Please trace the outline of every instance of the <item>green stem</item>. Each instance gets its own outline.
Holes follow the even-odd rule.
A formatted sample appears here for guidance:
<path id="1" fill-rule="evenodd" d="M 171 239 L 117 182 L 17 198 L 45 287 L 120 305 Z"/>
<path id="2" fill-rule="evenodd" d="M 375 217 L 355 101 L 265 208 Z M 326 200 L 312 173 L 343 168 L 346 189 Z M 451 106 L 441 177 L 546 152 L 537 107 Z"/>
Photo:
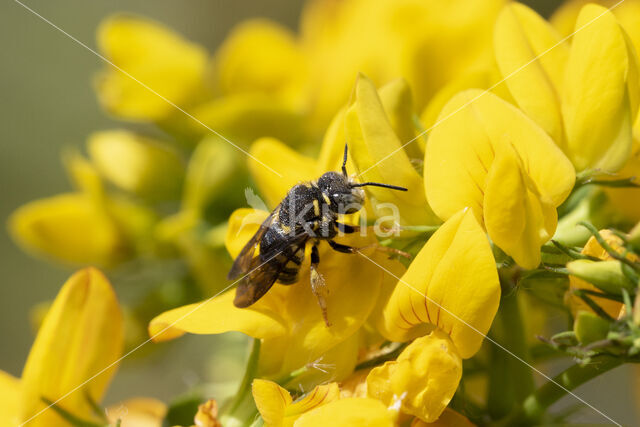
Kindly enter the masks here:
<path id="1" fill-rule="evenodd" d="M 285 375 L 284 376 L 273 380 L 275 382 L 281 386 L 285 388 L 287 384 L 296 378 L 303 374 L 307 373 L 310 369 L 306 365 L 302 367 Z"/>
<path id="2" fill-rule="evenodd" d="M 221 418 L 226 421 L 223 425 L 245 425 L 250 423 L 255 415 L 256 411 L 251 392 L 251 385 L 257 373 L 261 342 L 259 339 L 253 339 L 252 346 L 244 376 L 236 394 L 228 408 Z"/>
<path id="3" fill-rule="evenodd" d="M 415 226 L 409 225 L 405 225 L 401 226 L 401 231 L 410 231 L 422 233 L 427 233 L 431 234 L 438 230 L 440 226 L 438 225 L 419 225 Z"/>
<path id="4" fill-rule="evenodd" d="M 597 361 L 584 366 L 574 365 L 558 375 L 553 380 L 546 383 L 524 400 L 519 416 L 525 423 L 534 424 L 538 422 L 544 414 L 548 407 L 557 401 L 570 391 L 590 380 L 622 364 L 622 360 L 607 357 L 607 358 L 596 359 Z"/>
<path id="5" fill-rule="evenodd" d="M 503 347 L 513 354 L 508 354 L 505 350 L 492 345 L 491 354 L 491 360 L 488 405 L 491 416 L 495 419 L 502 418 L 513 410 L 514 406 L 525 399 L 534 389 L 533 375 L 531 369 L 525 362 L 530 363 L 530 355 L 526 340 L 525 328 L 521 315 L 517 295 L 513 294 L 502 298 L 499 312 L 494 323 L 493 336 Z"/>

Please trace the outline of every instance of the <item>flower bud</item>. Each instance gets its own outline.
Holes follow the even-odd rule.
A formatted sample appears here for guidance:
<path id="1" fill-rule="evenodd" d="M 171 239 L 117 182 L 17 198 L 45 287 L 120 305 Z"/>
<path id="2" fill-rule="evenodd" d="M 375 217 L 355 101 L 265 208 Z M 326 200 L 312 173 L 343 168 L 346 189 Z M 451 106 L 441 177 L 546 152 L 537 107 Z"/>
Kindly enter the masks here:
<path id="1" fill-rule="evenodd" d="M 603 261 L 577 260 L 566 264 L 570 274 L 591 283 L 599 289 L 607 293 L 621 295 L 622 288 L 632 291 L 635 285 L 629 281 L 622 271 L 622 265 L 619 261 L 613 260 Z"/>

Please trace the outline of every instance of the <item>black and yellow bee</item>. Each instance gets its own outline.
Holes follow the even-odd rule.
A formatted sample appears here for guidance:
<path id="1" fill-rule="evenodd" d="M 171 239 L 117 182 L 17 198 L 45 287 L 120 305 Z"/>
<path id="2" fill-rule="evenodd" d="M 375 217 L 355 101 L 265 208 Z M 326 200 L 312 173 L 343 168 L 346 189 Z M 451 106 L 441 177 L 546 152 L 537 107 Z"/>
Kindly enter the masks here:
<path id="1" fill-rule="evenodd" d="M 338 233 L 354 233 L 357 227 L 337 222 L 340 215 L 354 213 L 361 209 L 365 195 L 360 187 L 369 186 L 376 186 L 407 192 L 406 188 L 375 182 L 356 183 L 346 172 L 347 146 L 345 146 L 342 173 L 328 171 L 315 181 L 300 183 L 291 188 L 285 197 L 261 225 L 258 230 L 244 247 L 236 259 L 228 275 L 230 281 L 243 276 L 239 281 L 234 302 L 235 306 L 242 308 L 250 306 L 261 298 L 272 286 L 276 281 L 284 285 L 290 285 L 297 282 L 300 268 L 303 261 L 307 242 L 312 241 L 310 270 L 312 291 L 317 297 L 325 322 L 329 326 L 325 299 L 327 292 L 324 280 L 317 270 L 319 261 L 318 243 L 325 239 L 334 250 L 345 253 L 354 253 L 359 249 L 341 244 L 333 240 Z M 258 245 L 260 249 L 258 256 L 254 255 Z"/>

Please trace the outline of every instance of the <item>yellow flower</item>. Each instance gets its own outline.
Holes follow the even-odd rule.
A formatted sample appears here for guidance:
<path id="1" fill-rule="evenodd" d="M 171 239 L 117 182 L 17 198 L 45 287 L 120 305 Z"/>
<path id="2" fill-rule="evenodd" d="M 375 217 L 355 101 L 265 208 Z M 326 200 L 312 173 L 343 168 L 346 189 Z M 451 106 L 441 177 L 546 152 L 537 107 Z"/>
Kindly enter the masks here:
<path id="1" fill-rule="evenodd" d="M 414 165 L 416 160 L 421 161 L 424 155 L 419 143 L 415 141 L 404 150 L 402 146 L 417 135 L 413 123 L 413 111 L 410 89 L 403 80 L 396 80 L 383 87 L 378 94 L 374 85 L 367 77 L 360 75 L 355 88 L 355 101 L 347 111 L 345 119 L 346 139 L 350 145 L 352 157 L 363 182 L 380 182 L 403 186 L 409 190 L 405 192 L 390 191 L 381 188 L 371 187 L 367 189 L 372 196 L 374 208 L 379 215 L 384 215 L 383 203 L 391 203 L 399 209 L 401 224 L 427 225 L 439 222 L 429 207 L 425 196 L 423 180 Z"/>
<path id="2" fill-rule="evenodd" d="M 96 89 L 100 102 L 107 111 L 124 119 L 137 120 L 162 121 L 174 114 L 181 114 L 169 101 L 185 109 L 199 97 L 204 86 L 204 75 L 208 56 L 205 50 L 199 46 L 188 41 L 160 24 L 144 18 L 122 15 L 109 17 L 100 25 L 97 36 L 99 49 L 108 60 L 127 74 L 109 65 L 96 78 Z"/>
<path id="3" fill-rule="evenodd" d="M 244 22 L 234 28 L 214 55 L 212 79 L 216 97 L 205 100 L 192 110 L 193 115 L 200 121 L 235 142 L 247 145 L 257 138 L 268 135 L 295 143 L 305 141 L 308 127 L 303 117 L 308 107 L 306 63 L 297 39 L 288 29 L 263 19 L 252 19 Z M 206 129 L 198 121 L 189 120 L 187 125 L 195 132 L 202 134 Z"/>
<path id="4" fill-rule="evenodd" d="M 97 270 L 90 268 L 79 271 L 70 277 L 58 294 L 40 329 L 27 359 L 21 378 L 15 379 L 0 371 L 0 422 L 4 427 L 28 422 L 29 426 L 43 426 L 60 425 L 62 419 L 52 408 L 48 409 L 42 398 L 54 402 L 61 408 L 83 419 L 92 419 L 93 413 L 88 397 L 96 402 L 100 401 L 116 369 L 116 362 L 122 351 L 123 334 L 122 315 L 115 295 L 107 279 Z"/>
<path id="5" fill-rule="evenodd" d="M 283 427 L 297 425 L 296 420 L 305 413 L 339 399 L 340 395 L 339 389 L 337 383 L 330 383 L 325 385 L 321 385 L 316 387 L 302 398 L 294 402 L 288 391 L 272 381 L 257 379 L 252 383 L 252 393 L 257 407 L 267 427 Z"/>
<path id="6" fill-rule="evenodd" d="M 218 406 L 216 400 L 212 399 L 208 399 L 205 403 L 198 405 L 198 410 L 194 418 L 195 425 L 198 427 L 223 427 L 218 418 Z"/>
<path id="7" fill-rule="evenodd" d="M 600 291 L 595 286 L 579 278 L 573 276 L 569 276 L 569 290 L 566 295 L 565 299 L 574 317 L 581 311 L 593 311 L 581 298 L 573 294 L 573 291 L 580 289 L 595 291 Z M 597 241 L 592 235 L 589 239 L 580 253 L 587 255 L 603 260 L 611 260 L 613 259 Z M 598 304 L 605 312 L 615 319 L 620 316 L 624 307 L 622 303 L 608 299 L 590 296 L 592 300 Z M 623 242 L 621 238 L 609 230 L 601 230 L 600 234 L 611 247 L 616 251 L 621 254 L 624 250 Z M 627 255 L 630 259 L 640 260 L 638 257 L 632 254 Z"/>
<path id="8" fill-rule="evenodd" d="M 8 226 L 12 236 L 27 251 L 68 265 L 96 265 L 104 267 L 111 267 L 123 261 L 136 250 L 149 250 L 151 229 L 156 220 L 155 214 L 148 208 L 125 198 L 108 194 L 95 165 L 77 153 L 70 153 L 65 160 L 73 182 L 80 192 L 66 193 L 30 202 L 16 210 L 9 219 Z"/>
<path id="9" fill-rule="evenodd" d="M 254 380 L 252 390 L 256 405 L 267 427 L 293 426 L 297 427 L 304 426 L 334 425 L 341 426 L 380 426 L 405 425 L 404 420 L 409 421 L 409 414 L 397 412 L 401 409 L 397 404 L 390 406 L 382 399 L 366 396 L 367 384 L 364 380 L 364 376 L 357 373 L 354 382 L 361 383 L 356 387 L 365 389 L 365 395 L 353 396 L 346 390 L 347 384 L 330 383 L 318 386 L 298 399 L 294 401 L 288 391 L 273 382 L 265 380 Z M 413 419 L 412 426 L 435 426 L 444 427 L 473 426 L 464 416 L 447 408 L 434 423 L 426 423 L 418 418 Z"/>
<path id="10" fill-rule="evenodd" d="M 397 407 L 401 412 L 413 415 L 426 422 L 433 422 L 437 420 L 448 404 L 456 390 L 462 375 L 462 361 L 454 345 L 445 332 L 434 330 L 431 334 L 418 338 L 409 344 L 395 361 L 391 361 L 373 369 L 367 377 L 367 389 L 369 396 L 380 400 L 388 407 Z"/>
<path id="11" fill-rule="evenodd" d="M 421 336 L 435 328 L 445 331 L 451 338 L 462 358 L 472 357 L 478 350 L 498 308 L 500 296 L 500 288 L 495 263 L 488 240 L 469 209 L 456 214 L 441 226 L 420 251 L 395 287 L 383 310 L 378 326 L 383 335 L 389 340 L 403 342 Z M 455 288 L 450 287 L 455 282 Z"/>
<path id="12" fill-rule="evenodd" d="M 427 130 L 431 130 L 432 127 L 439 125 L 438 118 L 442 109 L 451 98 L 458 93 L 468 89 L 483 89 L 487 90 L 491 87 L 491 91 L 505 100 L 513 103 L 513 100 L 504 82 L 498 83 L 501 78 L 497 65 L 493 64 L 484 68 L 477 70 L 473 70 L 453 80 L 436 92 L 420 115 L 420 120 L 423 127 Z"/>
<path id="13" fill-rule="evenodd" d="M 368 398 L 340 398 L 340 391 L 336 382 L 318 386 L 294 403 L 289 392 L 273 382 L 264 380 L 254 380 L 252 391 L 258 409 L 267 427 L 278 427 L 293 426 L 297 427 L 326 425 L 347 426 L 359 426 L 384 427 L 394 425 L 393 416 L 379 400 Z"/>
<path id="14" fill-rule="evenodd" d="M 341 1 L 315 0 L 309 2 L 304 10 L 301 25 L 301 43 L 307 59 L 310 76 L 310 97 L 313 101 L 313 118 L 323 124 L 348 99 L 357 72 L 361 72 L 371 77 L 375 84 L 380 85 L 402 76 L 414 90 L 418 110 L 422 109 L 429 98 L 443 85 L 473 68 L 491 61 L 491 31 L 496 15 L 505 1 L 493 0 L 480 2 L 465 0 L 445 2 L 434 0 L 385 0 L 373 2 L 362 0 Z"/>
<path id="15" fill-rule="evenodd" d="M 424 178 L 427 199 L 434 212 L 442 219 L 449 218 L 465 207 L 471 208 L 480 224 L 484 225 L 492 241 L 524 268 L 535 268 L 540 262 L 540 248 L 554 234 L 557 223 L 556 207 L 562 203 L 573 187 L 575 175 L 572 165 L 545 132 L 519 110 L 491 93 L 484 93 L 479 90 L 469 90 L 454 96 L 441 112 L 442 122 L 432 130 L 427 143 Z"/>
<path id="16" fill-rule="evenodd" d="M 596 169 L 612 172 L 619 170 L 629 157 L 632 143 L 632 128 L 636 115 L 640 95 L 637 58 L 628 37 L 612 13 L 598 5 L 588 5 L 582 8 L 577 20 L 570 49 L 563 44 L 559 35 L 543 18 L 524 5 L 513 3 L 504 8 L 496 23 L 494 44 L 497 63 L 516 104 L 548 133 L 572 161 L 577 170 Z"/>
<path id="17" fill-rule="evenodd" d="M 478 351 L 497 311 L 500 299 L 500 287 L 494 259 L 486 236 L 469 209 L 458 213 L 443 224 L 420 251 L 396 286 L 377 320 L 378 329 L 390 341 L 403 342 L 415 339 L 396 360 L 372 370 L 367 379 L 369 397 L 381 398 L 387 406 L 399 405 L 401 411 L 414 415 L 426 422 L 436 421 L 455 393 L 462 374 L 462 359 L 470 358 Z"/>
<path id="18" fill-rule="evenodd" d="M 104 266 L 110 266 L 121 260 L 126 248 L 121 234 L 111 219 L 89 195 L 81 193 L 68 193 L 30 202 L 16 210 L 9 219 L 9 228 L 12 235 L 27 251 L 69 264 L 94 264 Z"/>
<path id="19" fill-rule="evenodd" d="M 232 30 L 218 50 L 214 58 L 217 84 L 222 95 L 245 93 L 265 93 L 291 105 L 302 105 L 303 87 L 306 83 L 306 61 L 295 35 L 284 27 L 263 19 L 255 19 L 242 22 Z"/>
<path id="20" fill-rule="evenodd" d="M 90 136 L 87 143 L 90 157 L 98 171 L 108 180 L 122 190 L 157 200 L 175 198 L 180 189 L 184 168 L 181 159 L 173 149 L 153 139 L 137 135 L 125 130 L 112 130 L 108 131 L 97 132 Z"/>

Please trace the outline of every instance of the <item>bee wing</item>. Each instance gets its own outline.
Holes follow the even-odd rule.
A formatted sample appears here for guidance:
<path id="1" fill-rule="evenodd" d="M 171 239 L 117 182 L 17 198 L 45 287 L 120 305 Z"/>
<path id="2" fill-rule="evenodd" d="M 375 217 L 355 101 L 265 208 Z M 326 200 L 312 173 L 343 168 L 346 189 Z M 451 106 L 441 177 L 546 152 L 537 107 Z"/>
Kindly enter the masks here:
<path id="1" fill-rule="evenodd" d="M 287 264 L 295 255 L 299 248 L 303 248 L 309 237 L 306 233 L 301 233 L 290 238 L 284 241 L 266 255 L 266 261 L 261 261 L 260 257 L 256 257 L 251 260 L 251 265 L 249 271 L 240 281 L 236 290 L 236 295 L 234 301 L 235 306 L 241 308 L 248 307 L 260 299 L 272 286 L 277 280 L 279 275 Z M 285 260 L 281 260 L 276 258 L 278 254 L 282 253 L 287 248 L 291 248 Z"/>
<path id="2" fill-rule="evenodd" d="M 255 250 L 269 227 L 273 219 L 275 213 L 279 209 L 279 205 L 263 222 L 257 231 L 245 245 L 235 260 L 227 276 L 227 279 L 233 280 L 251 270 L 252 264 L 254 257 Z"/>
<path id="3" fill-rule="evenodd" d="M 251 260 L 251 269 L 240 281 L 236 289 L 236 294 L 234 300 L 234 306 L 241 308 L 248 307 L 258 300 L 270 289 L 277 279 L 280 271 L 279 266 L 274 263 L 265 262 L 261 262 L 259 257 L 256 257 Z"/>

